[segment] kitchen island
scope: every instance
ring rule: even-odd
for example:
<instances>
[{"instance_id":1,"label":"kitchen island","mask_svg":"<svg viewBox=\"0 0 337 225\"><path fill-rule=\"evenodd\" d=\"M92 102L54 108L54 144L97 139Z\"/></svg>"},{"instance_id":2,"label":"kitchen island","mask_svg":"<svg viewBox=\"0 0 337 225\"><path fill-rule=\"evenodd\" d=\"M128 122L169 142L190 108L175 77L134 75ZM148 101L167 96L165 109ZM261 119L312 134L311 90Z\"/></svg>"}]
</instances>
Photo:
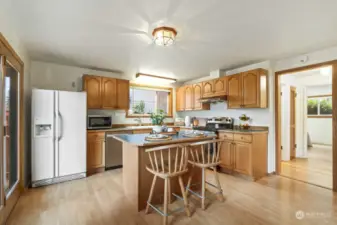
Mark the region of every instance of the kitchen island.
<instances>
[{"instance_id":1,"label":"kitchen island","mask_svg":"<svg viewBox=\"0 0 337 225\"><path fill-rule=\"evenodd\" d=\"M173 144L178 144L187 145L191 143L213 139L217 137L215 133L209 132L205 132L205 136L201 137L185 137L184 132L180 132L174 135L171 135L172 139L170 140L157 141L153 142L147 141L144 139L150 134L112 134L111 137L118 141L122 142L123 148L123 185L125 194L133 205L136 212L145 209L152 182L153 175L146 170L146 165L150 164L149 158L145 150L149 148ZM164 179L158 179L155 187L153 201L154 204L160 204L163 202L164 184ZM200 183L201 177L201 169L189 167L189 173L193 169L193 183ZM171 183L171 192L181 195L180 187L177 180L173 179ZM186 185L188 176L188 174L183 175L184 184Z\"/></svg>"}]
</instances>

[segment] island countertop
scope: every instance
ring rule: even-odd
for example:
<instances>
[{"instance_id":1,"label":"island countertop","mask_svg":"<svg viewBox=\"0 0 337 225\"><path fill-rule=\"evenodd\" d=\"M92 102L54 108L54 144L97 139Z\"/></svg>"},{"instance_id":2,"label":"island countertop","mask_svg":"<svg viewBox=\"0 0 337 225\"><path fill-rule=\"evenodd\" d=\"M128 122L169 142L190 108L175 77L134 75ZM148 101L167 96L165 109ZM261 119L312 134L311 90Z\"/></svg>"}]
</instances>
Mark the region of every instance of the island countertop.
<instances>
[{"instance_id":1,"label":"island countertop","mask_svg":"<svg viewBox=\"0 0 337 225\"><path fill-rule=\"evenodd\" d=\"M208 140L209 139L215 138L218 136L213 132L204 132L205 136L203 137L187 137L183 135L186 132L182 131L174 135L169 135L173 138L169 140L155 141L146 141L145 138L150 134L108 134L107 137L112 137L118 140L123 142L127 142L129 144L136 146L146 146L163 145L177 143Z\"/></svg>"}]
</instances>

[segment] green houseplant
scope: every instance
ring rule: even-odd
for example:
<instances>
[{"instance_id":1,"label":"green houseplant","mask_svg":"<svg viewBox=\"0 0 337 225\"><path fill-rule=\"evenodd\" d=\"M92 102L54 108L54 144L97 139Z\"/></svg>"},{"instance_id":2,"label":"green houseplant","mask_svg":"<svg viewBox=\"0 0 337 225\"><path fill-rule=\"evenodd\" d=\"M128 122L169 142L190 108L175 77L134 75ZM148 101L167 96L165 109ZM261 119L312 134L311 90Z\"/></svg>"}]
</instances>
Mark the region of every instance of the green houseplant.
<instances>
[{"instance_id":1,"label":"green houseplant","mask_svg":"<svg viewBox=\"0 0 337 225\"><path fill-rule=\"evenodd\" d=\"M165 114L164 110L157 110L157 113L152 113L150 114L150 118L151 120L153 125L158 125L158 126L162 125L164 120L166 117L166 112Z\"/></svg>"},{"instance_id":2,"label":"green houseplant","mask_svg":"<svg viewBox=\"0 0 337 225\"><path fill-rule=\"evenodd\" d=\"M139 103L133 106L133 113L136 114L144 114L145 112L145 103L142 99Z\"/></svg>"}]
</instances>

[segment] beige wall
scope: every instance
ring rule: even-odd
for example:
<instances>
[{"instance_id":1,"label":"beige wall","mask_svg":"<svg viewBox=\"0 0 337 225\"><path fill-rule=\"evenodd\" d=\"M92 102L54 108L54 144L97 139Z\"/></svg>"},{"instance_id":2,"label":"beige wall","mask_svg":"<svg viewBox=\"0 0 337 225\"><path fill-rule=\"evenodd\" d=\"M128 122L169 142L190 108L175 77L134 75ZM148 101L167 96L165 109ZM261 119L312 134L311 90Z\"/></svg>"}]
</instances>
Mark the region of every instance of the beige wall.
<instances>
[{"instance_id":1,"label":"beige wall","mask_svg":"<svg viewBox=\"0 0 337 225\"><path fill-rule=\"evenodd\" d=\"M68 66L38 61L32 61L31 66L31 87L35 88L56 90L75 91L82 91L82 78L83 74L89 74L101 76L112 77L123 79L129 79L129 77L121 73L118 73L102 71L93 70L85 68L81 68L72 66ZM136 124L137 122L132 118L126 118L126 114L125 111L117 110L88 110L88 115L108 115L112 116L114 124ZM151 123L150 119L144 118L142 122L145 123ZM165 122L172 122L173 120L168 118Z\"/></svg>"}]
</instances>

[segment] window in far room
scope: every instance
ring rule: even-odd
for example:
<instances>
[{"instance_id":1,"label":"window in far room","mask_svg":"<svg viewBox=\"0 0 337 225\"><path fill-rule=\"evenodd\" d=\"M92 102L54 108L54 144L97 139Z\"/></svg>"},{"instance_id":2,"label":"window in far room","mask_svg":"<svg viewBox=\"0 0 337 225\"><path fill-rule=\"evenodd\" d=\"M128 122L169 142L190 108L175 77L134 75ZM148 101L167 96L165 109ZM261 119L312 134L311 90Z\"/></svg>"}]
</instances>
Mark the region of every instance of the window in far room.
<instances>
[{"instance_id":1,"label":"window in far room","mask_svg":"<svg viewBox=\"0 0 337 225\"><path fill-rule=\"evenodd\" d=\"M163 110L168 116L172 116L172 88L151 87L135 86L130 85L130 99L129 106L128 117L148 117L152 113L158 112L159 110Z\"/></svg>"},{"instance_id":2,"label":"window in far room","mask_svg":"<svg viewBox=\"0 0 337 225\"><path fill-rule=\"evenodd\" d=\"M332 116L332 97L331 95L328 95L324 96L312 96L308 97L307 104L307 111L308 117L323 117Z\"/></svg>"}]
</instances>

